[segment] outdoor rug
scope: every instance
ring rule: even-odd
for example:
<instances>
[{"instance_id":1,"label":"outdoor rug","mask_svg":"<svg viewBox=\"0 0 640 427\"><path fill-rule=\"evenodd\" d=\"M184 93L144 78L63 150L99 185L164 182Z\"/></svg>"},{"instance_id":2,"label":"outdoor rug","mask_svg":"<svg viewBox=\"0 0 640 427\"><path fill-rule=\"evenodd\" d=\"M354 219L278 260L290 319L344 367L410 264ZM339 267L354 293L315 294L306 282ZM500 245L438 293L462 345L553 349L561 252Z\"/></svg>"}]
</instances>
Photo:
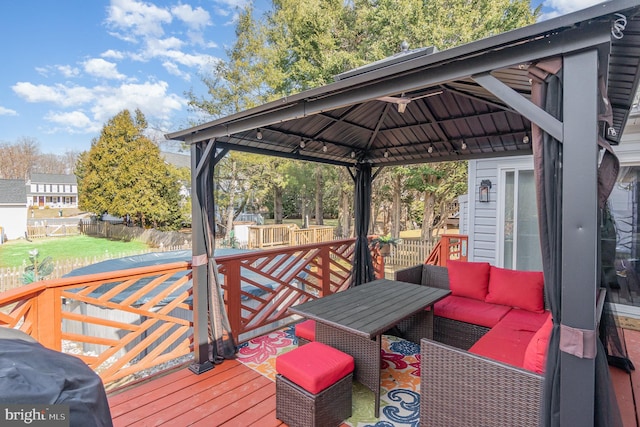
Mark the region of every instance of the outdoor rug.
<instances>
[{"instance_id":1,"label":"outdoor rug","mask_svg":"<svg viewBox=\"0 0 640 427\"><path fill-rule=\"evenodd\" d=\"M345 423L353 427L381 427L410 426L417 427L419 423L420 352L419 346L411 342L396 337L384 335L382 343L381 398L380 418L374 418L374 393L355 381L353 388L353 415ZM239 346L237 360L256 371L275 381L275 357L298 346L292 325L288 328L255 338Z\"/></svg>"}]
</instances>

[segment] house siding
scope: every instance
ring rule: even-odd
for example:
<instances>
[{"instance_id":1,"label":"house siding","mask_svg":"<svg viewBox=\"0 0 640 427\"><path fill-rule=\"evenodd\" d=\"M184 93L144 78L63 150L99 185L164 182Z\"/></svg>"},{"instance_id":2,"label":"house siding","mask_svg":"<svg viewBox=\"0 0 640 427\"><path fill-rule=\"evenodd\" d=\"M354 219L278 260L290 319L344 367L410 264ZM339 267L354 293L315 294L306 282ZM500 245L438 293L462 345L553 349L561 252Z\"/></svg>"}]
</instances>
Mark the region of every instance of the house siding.
<instances>
[{"instance_id":1,"label":"house siding","mask_svg":"<svg viewBox=\"0 0 640 427\"><path fill-rule=\"evenodd\" d=\"M464 229L469 238L469 261L488 262L494 265L503 265L499 260L499 242L500 236L498 225L500 218L499 211L502 205L500 189L501 181L501 171L506 169L527 168L533 168L532 156L517 156L513 157L475 160L469 161L468 187L469 188L468 207ZM483 180L491 180L491 187L489 193L489 202L479 202L479 187Z\"/></svg>"},{"instance_id":2,"label":"house siding","mask_svg":"<svg viewBox=\"0 0 640 427\"><path fill-rule=\"evenodd\" d=\"M0 243L9 240L24 237L27 230L26 227L27 210L25 180L7 180L1 179L0 184Z\"/></svg>"},{"instance_id":3,"label":"house siding","mask_svg":"<svg viewBox=\"0 0 640 427\"><path fill-rule=\"evenodd\" d=\"M32 174L31 178L27 183L27 202L29 206L44 208L44 207L61 208L78 208L78 202L77 180L75 175L51 174Z\"/></svg>"}]
</instances>

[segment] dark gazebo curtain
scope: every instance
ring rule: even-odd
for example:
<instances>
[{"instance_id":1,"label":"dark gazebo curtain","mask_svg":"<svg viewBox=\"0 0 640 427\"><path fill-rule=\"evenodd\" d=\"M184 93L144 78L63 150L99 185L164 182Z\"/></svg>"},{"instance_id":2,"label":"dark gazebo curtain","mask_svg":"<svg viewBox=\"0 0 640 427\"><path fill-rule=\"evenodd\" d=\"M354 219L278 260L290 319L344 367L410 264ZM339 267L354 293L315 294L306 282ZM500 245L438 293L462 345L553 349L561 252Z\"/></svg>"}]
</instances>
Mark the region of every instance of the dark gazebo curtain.
<instances>
[{"instance_id":1,"label":"dark gazebo curtain","mask_svg":"<svg viewBox=\"0 0 640 427\"><path fill-rule=\"evenodd\" d=\"M542 414L542 424L546 426L560 426L560 333L562 298L561 278L562 268L562 144L532 123L532 135L540 236L545 284L545 294L550 307L553 319L553 328L549 344L545 374ZM538 63L530 67L530 75L532 79L532 101L552 116L562 120L562 60L558 58ZM595 399L594 426L621 426L621 419L610 381L605 348L600 340L597 340ZM606 200L613 184L607 188L614 173L610 167L616 163L609 157L614 153L610 150L605 152L599 171L599 200ZM585 293L594 290L585 288Z\"/></svg>"},{"instance_id":2,"label":"dark gazebo curtain","mask_svg":"<svg viewBox=\"0 0 640 427\"><path fill-rule=\"evenodd\" d=\"M207 271L209 319L210 360L215 363L223 359L230 359L235 357L235 345L223 300L223 291L219 282L214 256L215 242L215 217L214 184L213 176L214 164L210 155L198 178L198 189L201 202L203 230L193 230L193 233L202 232L205 238L207 254Z\"/></svg>"},{"instance_id":3,"label":"dark gazebo curtain","mask_svg":"<svg viewBox=\"0 0 640 427\"><path fill-rule=\"evenodd\" d=\"M372 166L367 163L357 164L355 183L355 227L356 239L354 251L351 286L356 286L374 280L374 269L368 242L368 229L370 220L371 202L371 188Z\"/></svg>"}]
</instances>

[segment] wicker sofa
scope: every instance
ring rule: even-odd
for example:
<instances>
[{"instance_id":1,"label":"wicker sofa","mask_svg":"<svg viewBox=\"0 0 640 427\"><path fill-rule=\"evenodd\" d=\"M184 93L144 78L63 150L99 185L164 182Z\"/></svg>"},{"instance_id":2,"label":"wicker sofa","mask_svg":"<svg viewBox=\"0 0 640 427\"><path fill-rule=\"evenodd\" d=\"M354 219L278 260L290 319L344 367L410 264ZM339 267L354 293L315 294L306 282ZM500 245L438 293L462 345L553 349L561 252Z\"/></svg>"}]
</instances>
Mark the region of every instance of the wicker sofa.
<instances>
[{"instance_id":1,"label":"wicker sofa","mask_svg":"<svg viewBox=\"0 0 640 427\"><path fill-rule=\"evenodd\" d=\"M544 328L550 329L550 317L547 312L545 323L540 325L540 316L526 314L527 310L510 308L495 326L490 327L440 316L437 303L435 308L433 340L421 338L421 388L420 417L423 425L433 426L539 426L542 395L544 362L532 365L512 359L507 363L481 353L491 353L509 346L508 339L530 340L525 357L530 356L531 343L537 343L538 359L541 351L546 352L547 345L543 339L539 339ZM448 268L430 265L419 265L396 272L396 280L447 289L452 289ZM605 293L602 289L598 296L596 311L599 320L604 305ZM538 296L537 310L546 306L543 296ZM532 322L529 328L524 324L518 324L518 317ZM505 327L510 327L518 332L503 334ZM465 313L465 320L473 319L473 313ZM512 280L511 287L519 285L518 280ZM535 333L526 329L535 329L538 324L539 330ZM524 294L532 296L523 289Z\"/></svg>"},{"instance_id":2,"label":"wicker sofa","mask_svg":"<svg viewBox=\"0 0 640 427\"><path fill-rule=\"evenodd\" d=\"M543 375L523 368L468 351L482 339L491 340L490 327L439 316L437 309L434 318L434 340L421 339L421 419L428 426L538 426L542 395ZM449 289L449 276L447 268L429 265L420 265L396 272L396 280ZM487 342L489 349L504 346L504 342ZM527 333L526 338L518 337L513 339L529 339L535 332ZM531 330L541 326L538 322ZM513 314L520 314L517 309Z\"/></svg>"}]
</instances>

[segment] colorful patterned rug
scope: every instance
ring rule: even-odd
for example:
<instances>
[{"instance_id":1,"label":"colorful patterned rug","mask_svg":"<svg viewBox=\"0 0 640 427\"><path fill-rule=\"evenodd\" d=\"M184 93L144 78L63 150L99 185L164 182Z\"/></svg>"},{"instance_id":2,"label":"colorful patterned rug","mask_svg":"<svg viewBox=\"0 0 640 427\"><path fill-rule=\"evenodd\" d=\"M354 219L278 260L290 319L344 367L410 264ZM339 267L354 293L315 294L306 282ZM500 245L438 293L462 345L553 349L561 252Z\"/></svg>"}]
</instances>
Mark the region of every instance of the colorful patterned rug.
<instances>
[{"instance_id":1,"label":"colorful patterned rug","mask_svg":"<svg viewBox=\"0 0 640 427\"><path fill-rule=\"evenodd\" d=\"M420 361L419 346L411 342L396 337L384 335L382 343L381 400L380 418L374 418L374 393L355 381L353 391L353 414L345 423L353 427L385 427L408 426L417 427L419 423L419 409ZM275 359L277 355L289 351L297 346L297 340L292 327L255 338L241 345L237 354L238 361L275 381Z\"/></svg>"}]
</instances>

